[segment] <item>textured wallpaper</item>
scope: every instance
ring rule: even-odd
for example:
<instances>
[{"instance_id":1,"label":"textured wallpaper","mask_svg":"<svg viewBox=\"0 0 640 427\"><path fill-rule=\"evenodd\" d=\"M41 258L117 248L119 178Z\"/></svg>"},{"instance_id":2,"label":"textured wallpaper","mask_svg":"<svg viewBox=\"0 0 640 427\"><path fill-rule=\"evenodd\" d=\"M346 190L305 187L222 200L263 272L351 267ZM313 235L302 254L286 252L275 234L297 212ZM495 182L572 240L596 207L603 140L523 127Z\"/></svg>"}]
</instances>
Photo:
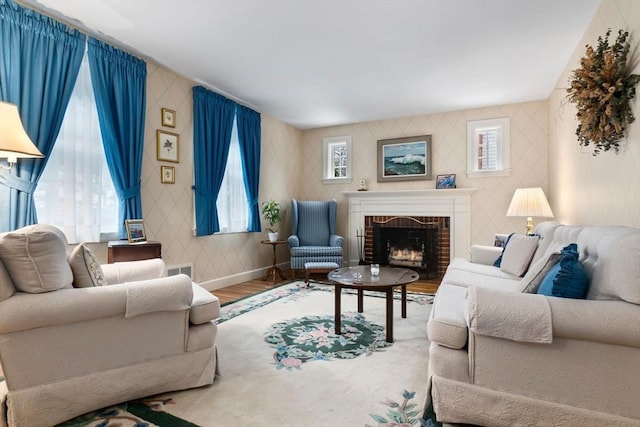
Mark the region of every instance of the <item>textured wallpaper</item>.
<instances>
[{"instance_id":1,"label":"textured wallpaper","mask_svg":"<svg viewBox=\"0 0 640 427\"><path fill-rule=\"evenodd\" d=\"M596 46L598 36L603 36L608 28L612 29L611 39L615 40L618 29L629 30L634 69L633 73L640 74L639 46L640 34L640 0L604 0L573 55L550 97L549 120L550 125L549 152L549 174L550 202L559 220L565 224L594 225L615 224L640 226L640 103L637 95L633 102L633 110L636 120L632 125L619 153L607 152L593 157L591 147L579 147L575 133L577 125L575 107L566 101L566 90L570 73L579 66L579 59L585 55L585 45ZM640 96L640 87L635 88Z\"/></svg>"}]
</instances>

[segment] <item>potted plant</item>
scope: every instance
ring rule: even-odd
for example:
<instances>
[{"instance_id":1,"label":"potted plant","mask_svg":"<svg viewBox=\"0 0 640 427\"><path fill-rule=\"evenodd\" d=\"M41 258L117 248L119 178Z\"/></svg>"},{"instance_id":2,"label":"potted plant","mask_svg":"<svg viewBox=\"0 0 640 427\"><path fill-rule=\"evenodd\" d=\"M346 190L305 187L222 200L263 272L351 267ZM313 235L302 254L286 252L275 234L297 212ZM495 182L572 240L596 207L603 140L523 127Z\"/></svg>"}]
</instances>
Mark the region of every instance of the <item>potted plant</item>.
<instances>
[{"instance_id":1,"label":"potted plant","mask_svg":"<svg viewBox=\"0 0 640 427\"><path fill-rule=\"evenodd\" d=\"M267 229L270 241L276 241L278 238L278 231L277 226L281 220L281 208L279 204L272 199L262 203L262 213L263 217L268 224L269 225Z\"/></svg>"}]
</instances>

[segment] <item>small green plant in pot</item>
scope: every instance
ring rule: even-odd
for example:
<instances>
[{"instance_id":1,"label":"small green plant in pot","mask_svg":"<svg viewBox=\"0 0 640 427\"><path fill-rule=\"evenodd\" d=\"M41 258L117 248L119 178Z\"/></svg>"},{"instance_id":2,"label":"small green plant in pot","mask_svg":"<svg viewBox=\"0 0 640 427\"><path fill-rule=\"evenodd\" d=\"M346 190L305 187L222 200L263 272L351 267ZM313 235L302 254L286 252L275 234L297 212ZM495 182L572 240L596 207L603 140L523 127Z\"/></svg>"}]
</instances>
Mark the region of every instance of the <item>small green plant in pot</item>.
<instances>
[{"instance_id":1,"label":"small green plant in pot","mask_svg":"<svg viewBox=\"0 0 640 427\"><path fill-rule=\"evenodd\" d=\"M272 199L262 203L262 213L263 217L268 224L267 230L269 235L269 241L276 241L278 238L278 227L277 227L281 220L281 208L279 204Z\"/></svg>"}]
</instances>

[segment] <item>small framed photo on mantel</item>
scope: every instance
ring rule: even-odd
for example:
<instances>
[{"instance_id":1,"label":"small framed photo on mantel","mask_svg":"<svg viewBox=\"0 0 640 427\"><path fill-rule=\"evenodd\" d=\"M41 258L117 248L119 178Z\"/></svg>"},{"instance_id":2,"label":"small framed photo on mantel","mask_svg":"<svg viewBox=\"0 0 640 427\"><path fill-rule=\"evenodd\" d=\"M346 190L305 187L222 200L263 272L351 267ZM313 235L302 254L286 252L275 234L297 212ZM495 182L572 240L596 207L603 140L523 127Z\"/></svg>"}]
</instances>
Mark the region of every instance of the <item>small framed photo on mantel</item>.
<instances>
[{"instance_id":1,"label":"small framed photo on mantel","mask_svg":"<svg viewBox=\"0 0 640 427\"><path fill-rule=\"evenodd\" d=\"M456 184L455 181L456 175L454 174L447 174L443 175L437 175L436 182L436 189L445 189L456 188Z\"/></svg>"}]
</instances>

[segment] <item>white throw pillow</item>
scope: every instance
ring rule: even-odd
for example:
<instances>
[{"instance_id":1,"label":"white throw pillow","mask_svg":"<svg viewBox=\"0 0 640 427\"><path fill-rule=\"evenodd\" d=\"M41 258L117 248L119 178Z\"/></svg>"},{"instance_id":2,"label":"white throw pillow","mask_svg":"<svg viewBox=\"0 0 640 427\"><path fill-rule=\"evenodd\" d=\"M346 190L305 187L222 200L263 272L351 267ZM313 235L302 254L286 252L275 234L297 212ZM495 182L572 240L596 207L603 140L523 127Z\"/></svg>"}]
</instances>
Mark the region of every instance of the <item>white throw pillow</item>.
<instances>
[{"instance_id":1,"label":"white throw pillow","mask_svg":"<svg viewBox=\"0 0 640 427\"><path fill-rule=\"evenodd\" d=\"M518 234L513 234L510 239L503 253L500 268L502 271L516 276L522 276L527 270L538 245L538 236L526 236Z\"/></svg>"},{"instance_id":2,"label":"white throw pillow","mask_svg":"<svg viewBox=\"0 0 640 427\"><path fill-rule=\"evenodd\" d=\"M539 287L542 281L553 266L559 262L562 257L561 253L552 253L549 257L540 259L532 263L530 267L520 282L522 286L522 293L537 293Z\"/></svg>"},{"instance_id":3,"label":"white throw pillow","mask_svg":"<svg viewBox=\"0 0 640 427\"><path fill-rule=\"evenodd\" d=\"M94 254L86 244L82 243L74 248L69 257L69 261L73 274L73 286L77 288L84 287L102 286L107 285L102 269Z\"/></svg>"},{"instance_id":4,"label":"white throw pillow","mask_svg":"<svg viewBox=\"0 0 640 427\"><path fill-rule=\"evenodd\" d=\"M33 225L0 235L0 256L16 288L22 292L33 293L42 293L72 287L73 276L66 255L66 244L61 235L60 231L51 226L43 225Z\"/></svg>"}]
</instances>

